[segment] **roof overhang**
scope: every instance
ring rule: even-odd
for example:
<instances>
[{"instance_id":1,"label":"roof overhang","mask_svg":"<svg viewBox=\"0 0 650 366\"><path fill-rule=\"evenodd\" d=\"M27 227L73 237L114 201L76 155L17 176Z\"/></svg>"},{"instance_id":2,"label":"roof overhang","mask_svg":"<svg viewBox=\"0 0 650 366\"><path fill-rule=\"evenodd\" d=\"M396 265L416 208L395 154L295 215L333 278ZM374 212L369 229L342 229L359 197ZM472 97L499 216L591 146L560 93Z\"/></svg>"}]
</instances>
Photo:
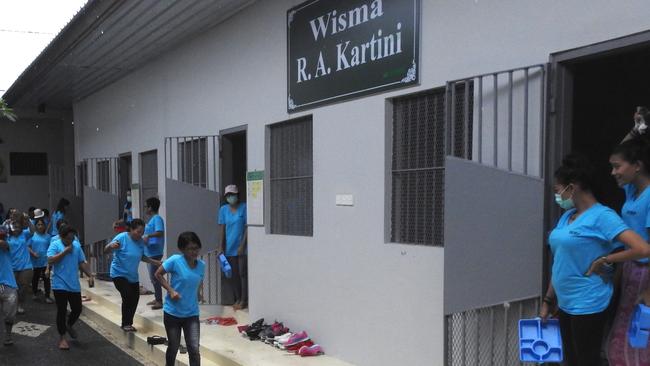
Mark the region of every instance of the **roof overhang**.
<instances>
[{"instance_id":1,"label":"roof overhang","mask_svg":"<svg viewBox=\"0 0 650 366\"><path fill-rule=\"evenodd\" d=\"M90 0L20 76L3 96L9 105L16 108L34 108L45 105L49 108L70 109L74 103L114 82L169 50L217 25L256 1L254 0Z\"/></svg>"}]
</instances>

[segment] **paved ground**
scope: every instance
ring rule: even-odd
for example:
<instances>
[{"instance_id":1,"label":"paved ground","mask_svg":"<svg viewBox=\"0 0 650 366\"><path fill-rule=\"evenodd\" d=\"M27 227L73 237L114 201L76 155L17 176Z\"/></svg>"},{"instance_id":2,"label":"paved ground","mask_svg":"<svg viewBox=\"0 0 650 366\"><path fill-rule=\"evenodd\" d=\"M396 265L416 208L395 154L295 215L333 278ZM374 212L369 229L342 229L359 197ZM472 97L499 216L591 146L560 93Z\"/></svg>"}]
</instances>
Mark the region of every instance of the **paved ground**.
<instances>
[{"instance_id":1,"label":"paved ground","mask_svg":"<svg viewBox=\"0 0 650 366\"><path fill-rule=\"evenodd\" d=\"M95 330L96 326L91 327L80 319L75 326L79 336L77 341L70 341L70 351L60 351L57 347L58 333L55 326L56 308L54 304L39 303L32 301L30 295L26 305L26 315L18 316L14 328L14 345L6 348L0 344L0 365L46 365L50 366L59 365L108 365L133 366L142 364L106 339ZM4 327L0 328L0 339L4 338ZM22 331L25 335L15 334Z\"/></svg>"}]
</instances>

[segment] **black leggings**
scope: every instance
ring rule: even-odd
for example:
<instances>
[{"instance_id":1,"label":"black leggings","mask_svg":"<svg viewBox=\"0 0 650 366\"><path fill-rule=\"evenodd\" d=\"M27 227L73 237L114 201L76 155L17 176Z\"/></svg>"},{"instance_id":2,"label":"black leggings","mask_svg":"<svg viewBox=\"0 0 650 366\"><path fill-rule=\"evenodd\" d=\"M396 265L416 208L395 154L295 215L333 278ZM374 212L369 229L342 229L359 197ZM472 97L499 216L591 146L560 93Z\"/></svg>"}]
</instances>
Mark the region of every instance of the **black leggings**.
<instances>
[{"instance_id":1,"label":"black leggings","mask_svg":"<svg viewBox=\"0 0 650 366\"><path fill-rule=\"evenodd\" d=\"M607 316L607 311L593 314L583 315L571 315L559 310L559 317L562 338L564 358L566 366L592 366L600 364L600 357L604 331L604 323Z\"/></svg>"},{"instance_id":2,"label":"black leggings","mask_svg":"<svg viewBox=\"0 0 650 366\"><path fill-rule=\"evenodd\" d=\"M40 279L43 279L45 294L45 298L50 297L51 286L50 288L50 280L46 273L46 267L33 268L32 286L33 294L36 294L38 289L38 283Z\"/></svg>"},{"instance_id":3,"label":"black leggings","mask_svg":"<svg viewBox=\"0 0 650 366\"><path fill-rule=\"evenodd\" d=\"M56 320L58 333L63 336L66 332L68 327L71 327L78 319L82 311L81 292L71 292L60 290L53 290L57 308L57 316ZM67 309L69 303L71 311L69 316L67 316Z\"/></svg>"},{"instance_id":4,"label":"black leggings","mask_svg":"<svg viewBox=\"0 0 650 366\"><path fill-rule=\"evenodd\" d=\"M232 268L232 275L230 279L226 278L230 285L231 286L235 303L247 304L248 302L247 256L248 255L241 255L239 256L235 256L227 257L227 259Z\"/></svg>"},{"instance_id":5,"label":"black leggings","mask_svg":"<svg viewBox=\"0 0 650 366\"><path fill-rule=\"evenodd\" d=\"M124 277L114 277L113 281L116 288L120 293L122 300L122 304L121 308L122 314L122 326L131 326L133 323L133 319L136 311L140 296L139 287L139 282L131 283Z\"/></svg>"}]
</instances>

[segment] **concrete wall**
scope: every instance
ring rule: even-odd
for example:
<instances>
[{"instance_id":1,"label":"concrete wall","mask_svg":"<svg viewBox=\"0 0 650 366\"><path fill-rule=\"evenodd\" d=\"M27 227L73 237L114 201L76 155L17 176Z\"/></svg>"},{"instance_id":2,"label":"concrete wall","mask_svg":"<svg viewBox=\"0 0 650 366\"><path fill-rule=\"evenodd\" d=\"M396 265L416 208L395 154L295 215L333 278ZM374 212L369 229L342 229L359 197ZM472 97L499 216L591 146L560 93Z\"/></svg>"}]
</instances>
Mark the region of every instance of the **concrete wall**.
<instances>
[{"instance_id":1,"label":"concrete wall","mask_svg":"<svg viewBox=\"0 0 650 366\"><path fill-rule=\"evenodd\" d=\"M71 127L61 118L49 118L33 116L28 116L13 122L0 118L0 137L3 141L0 145L0 154L6 158L7 169L9 169L9 152L43 152L47 153L48 164L64 165L64 155L69 157L68 162L72 162L72 150L73 146ZM8 183L0 183L0 200L6 209L13 206L25 211L31 206L51 209L49 193L49 176L12 176L8 174ZM75 177L73 167L69 172L66 168L66 175L72 179Z\"/></svg>"},{"instance_id":2,"label":"concrete wall","mask_svg":"<svg viewBox=\"0 0 650 366\"><path fill-rule=\"evenodd\" d=\"M257 3L228 21L75 105L77 157L114 156L123 151L141 152L157 148L162 151L164 136L209 135L230 127L248 124L248 170L264 170L264 125L309 113L314 115L314 234L311 238L268 235L263 227L249 228L251 318L283 319L292 329L306 329L330 354L360 365L440 365L444 364L443 249L385 243L384 231L385 215L385 98L445 85L446 80L547 61L550 53L650 29L650 19L645 15L646 1L632 0L615 4L606 0L541 2L464 0L460 1L422 1L420 86L338 103L289 116L286 112L286 10L302 0L278 0ZM336 207L336 193L354 194L355 207ZM159 188L165 217L164 159L159 159ZM138 182L138 160L134 159L134 182Z\"/></svg>"}]
</instances>

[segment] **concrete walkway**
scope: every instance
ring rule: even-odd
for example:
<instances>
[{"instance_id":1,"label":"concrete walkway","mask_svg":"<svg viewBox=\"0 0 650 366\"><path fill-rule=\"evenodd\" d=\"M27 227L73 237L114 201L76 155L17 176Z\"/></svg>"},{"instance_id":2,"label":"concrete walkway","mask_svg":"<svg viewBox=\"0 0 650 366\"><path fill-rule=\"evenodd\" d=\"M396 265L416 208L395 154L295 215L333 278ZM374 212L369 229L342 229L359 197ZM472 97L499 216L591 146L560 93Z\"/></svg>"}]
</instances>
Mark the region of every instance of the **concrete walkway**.
<instances>
[{"instance_id":1,"label":"concrete walkway","mask_svg":"<svg viewBox=\"0 0 650 366\"><path fill-rule=\"evenodd\" d=\"M75 325L78 335L78 341L70 341L70 351L62 351L58 349L57 344L59 337L55 324L56 318L56 305L32 301L30 294L25 306L26 314L17 316L16 324L13 329L15 345L7 347L0 345L0 365L46 365L50 366L61 365L106 365L134 366L143 364L127 354L110 342L95 330L80 320ZM0 332L0 339L4 339L4 328Z\"/></svg>"},{"instance_id":2,"label":"concrete walkway","mask_svg":"<svg viewBox=\"0 0 650 366\"><path fill-rule=\"evenodd\" d=\"M236 326L227 327L202 323L200 335L202 366L218 365L223 366L352 366L352 365L329 356L303 357L276 349L259 341L250 341L238 334ZM92 301L84 303L84 310L92 320L100 324L128 347L132 348L153 362L163 365L166 346L162 345L152 347L146 344L146 336L157 335L166 336L163 323L163 310L153 311L145 304L153 299L153 295L141 296L133 325L140 331L136 333L125 334L119 327L121 318L121 298L111 282L97 281L94 288L87 288L87 281L82 281L82 293L91 297ZM240 325L249 323L248 313L244 311L234 312L231 307L212 305L202 305L200 319L204 319L214 316L234 316ZM178 354L177 365L189 365L187 355ZM322 345L327 353L326 345Z\"/></svg>"}]
</instances>

